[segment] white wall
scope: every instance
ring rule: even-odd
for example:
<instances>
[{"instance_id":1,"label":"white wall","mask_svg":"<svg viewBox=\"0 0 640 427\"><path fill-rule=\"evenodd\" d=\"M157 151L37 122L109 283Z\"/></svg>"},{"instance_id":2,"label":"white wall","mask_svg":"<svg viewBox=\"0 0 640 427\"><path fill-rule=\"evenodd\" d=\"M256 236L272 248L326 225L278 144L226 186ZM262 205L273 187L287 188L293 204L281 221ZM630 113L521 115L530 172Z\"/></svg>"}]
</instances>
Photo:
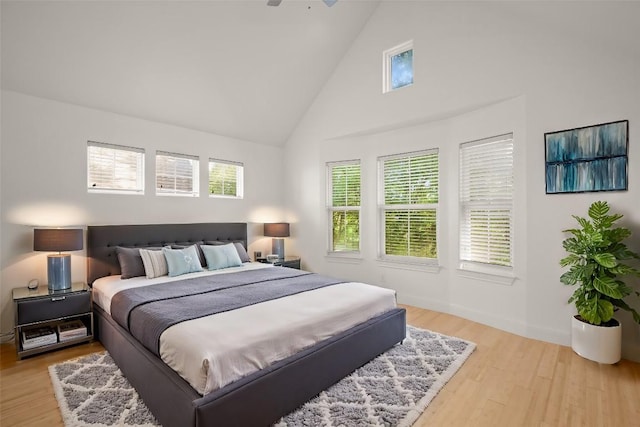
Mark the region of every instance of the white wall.
<instances>
[{"instance_id":1,"label":"white wall","mask_svg":"<svg viewBox=\"0 0 640 427\"><path fill-rule=\"evenodd\" d=\"M304 266L316 271L379 284L396 289L401 302L453 313L532 338L569 344L570 318L575 309L565 303L572 290L560 284L563 230L573 225L572 214L586 215L587 205L596 200L608 200L615 210L625 214L624 223L636 233L628 243L636 251L640 250L639 156L637 136L640 132L640 59L622 50L605 50L509 12L513 9L486 2L385 2L380 5L287 143L286 198L288 214L296 233L289 247L303 257ZM515 282L505 285L480 277L464 277L457 269L457 152L459 143L507 132L514 131L516 173L515 230ZM435 147L441 152L440 239L439 253L441 269L435 273L389 267L376 260L376 156ZM622 119L630 120L629 191L623 192L545 195L543 133ZM362 158L362 260L337 263L326 258L325 161ZM415 85L387 94L381 94L382 51L410 39L414 41ZM624 324L624 357L640 361L640 328L624 313L618 316ZM546 1L538 6L545 12L554 13Z\"/></svg>"},{"instance_id":2,"label":"white wall","mask_svg":"<svg viewBox=\"0 0 640 427\"><path fill-rule=\"evenodd\" d=\"M282 183L282 149L90 109L7 91L2 91L1 219L1 287L0 292L1 332L10 331L13 326L12 288L26 286L29 279L35 278L46 284L46 253L32 252L32 231L35 226L78 226L114 224L213 222L249 222L249 254L254 250L267 251L271 240L262 237L262 222L283 220L282 189L275 185L265 185L265 181ZM140 147L146 149L145 180L145 195L129 195L89 194L87 190L86 153L87 140ZM198 155L200 159L200 198L155 196L155 150ZM244 162L245 191L243 200L209 198L207 190L208 176L207 162L210 157ZM72 253L72 281L86 281L86 251Z\"/></svg>"}]
</instances>

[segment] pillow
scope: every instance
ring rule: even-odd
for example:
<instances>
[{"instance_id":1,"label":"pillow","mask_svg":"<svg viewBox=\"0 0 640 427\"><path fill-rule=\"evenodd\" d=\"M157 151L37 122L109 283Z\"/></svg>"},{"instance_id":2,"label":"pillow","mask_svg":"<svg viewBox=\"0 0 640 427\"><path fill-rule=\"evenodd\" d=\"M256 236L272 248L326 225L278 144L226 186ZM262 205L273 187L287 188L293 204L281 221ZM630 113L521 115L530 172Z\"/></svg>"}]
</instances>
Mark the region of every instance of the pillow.
<instances>
[{"instance_id":1,"label":"pillow","mask_svg":"<svg viewBox=\"0 0 640 427\"><path fill-rule=\"evenodd\" d=\"M242 242L233 242L234 245L242 262L250 262L251 260L249 257L247 252ZM220 241L205 241L205 245L218 246L229 244Z\"/></svg>"},{"instance_id":2,"label":"pillow","mask_svg":"<svg viewBox=\"0 0 640 427\"><path fill-rule=\"evenodd\" d=\"M200 263L196 247L195 245L182 249L177 249L163 248L162 250L167 262L168 270L168 275L172 277L188 273L203 271L203 269Z\"/></svg>"},{"instance_id":3,"label":"pillow","mask_svg":"<svg viewBox=\"0 0 640 427\"><path fill-rule=\"evenodd\" d=\"M214 270L243 265L235 245L232 243L212 246L204 245L202 247L207 262L208 270Z\"/></svg>"},{"instance_id":4,"label":"pillow","mask_svg":"<svg viewBox=\"0 0 640 427\"><path fill-rule=\"evenodd\" d=\"M245 248L241 242L235 242L233 243L236 249L240 259L242 263L251 261L249 257Z\"/></svg>"},{"instance_id":5,"label":"pillow","mask_svg":"<svg viewBox=\"0 0 640 427\"><path fill-rule=\"evenodd\" d=\"M145 276L145 270L140 253L140 248L127 248L118 246L116 249L117 257L120 265L121 273L121 279L127 279L140 276Z\"/></svg>"},{"instance_id":6,"label":"pillow","mask_svg":"<svg viewBox=\"0 0 640 427\"><path fill-rule=\"evenodd\" d=\"M168 275L168 267L166 259L162 249L157 250L141 249L139 252L145 269L146 277L150 279L153 278Z\"/></svg>"},{"instance_id":7,"label":"pillow","mask_svg":"<svg viewBox=\"0 0 640 427\"><path fill-rule=\"evenodd\" d=\"M196 246L200 263L202 267L206 266L206 260L200 246L200 245L205 242L197 242L194 244L181 244L183 243L172 244L171 247L173 249L183 249L192 246Z\"/></svg>"}]
</instances>

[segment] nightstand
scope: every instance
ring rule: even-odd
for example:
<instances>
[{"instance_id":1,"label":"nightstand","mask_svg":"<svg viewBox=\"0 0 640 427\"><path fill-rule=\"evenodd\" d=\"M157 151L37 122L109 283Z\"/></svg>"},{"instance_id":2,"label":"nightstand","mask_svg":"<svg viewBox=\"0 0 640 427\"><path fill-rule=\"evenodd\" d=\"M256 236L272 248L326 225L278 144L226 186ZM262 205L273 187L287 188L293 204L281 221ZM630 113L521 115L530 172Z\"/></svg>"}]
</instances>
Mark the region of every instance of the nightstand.
<instances>
[{"instance_id":1,"label":"nightstand","mask_svg":"<svg viewBox=\"0 0 640 427\"><path fill-rule=\"evenodd\" d=\"M285 256L285 259L279 259L275 261L271 262L267 261L266 258L258 258L258 262L270 263L276 266L288 267L289 268L300 269L301 267L300 261L300 257L294 256Z\"/></svg>"},{"instance_id":2,"label":"nightstand","mask_svg":"<svg viewBox=\"0 0 640 427\"><path fill-rule=\"evenodd\" d=\"M91 295L91 289L84 283L73 283L71 289L60 291L50 291L45 285L33 290L26 288L17 288L12 290L14 303L15 319L15 342L18 359L48 351L92 340L94 332L93 317ZM63 340L56 334L56 341L27 349L23 349L23 332L45 327L52 327L57 334L57 326L65 322L78 319L86 328L87 334Z\"/></svg>"}]
</instances>

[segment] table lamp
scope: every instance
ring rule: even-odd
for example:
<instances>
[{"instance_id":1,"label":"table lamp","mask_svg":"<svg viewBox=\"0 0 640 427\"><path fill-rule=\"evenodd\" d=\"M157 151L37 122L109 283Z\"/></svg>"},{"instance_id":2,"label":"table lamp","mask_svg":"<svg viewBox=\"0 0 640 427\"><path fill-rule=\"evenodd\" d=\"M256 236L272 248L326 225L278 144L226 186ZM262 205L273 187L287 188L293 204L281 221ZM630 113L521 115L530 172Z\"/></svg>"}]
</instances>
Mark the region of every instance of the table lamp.
<instances>
[{"instance_id":1,"label":"table lamp","mask_svg":"<svg viewBox=\"0 0 640 427\"><path fill-rule=\"evenodd\" d=\"M272 254L277 255L279 259L284 259L284 241L283 237L288 237L290 234L289 227L289 223L264 223L264 236L273 237L272 242Z\"/></svg>"},{"instance_id":2,"label":"table lamp","mask_svg":"<svg viewBox=\"0 0 640 427\"><path fill-rule=\"evenodd\" d=\"M47 271L48 289L54 291L71 289L71 258L70 254L62 254L63 251L73 251L83 249L83 229L34 229L34 243L33 247L34 251L57 252L59 254L52 254L47 256Z\"/></svg>"}]
</instances>

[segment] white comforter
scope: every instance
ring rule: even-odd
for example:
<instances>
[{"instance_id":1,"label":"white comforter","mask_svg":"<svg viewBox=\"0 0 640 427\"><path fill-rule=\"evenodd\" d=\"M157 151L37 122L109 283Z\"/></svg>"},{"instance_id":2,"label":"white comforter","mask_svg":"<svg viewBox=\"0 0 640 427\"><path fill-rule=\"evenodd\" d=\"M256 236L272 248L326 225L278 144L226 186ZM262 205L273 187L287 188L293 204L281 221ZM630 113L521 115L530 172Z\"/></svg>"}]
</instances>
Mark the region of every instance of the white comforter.
<instances>
[{"instance_id":1,"label":"white comforter","mask_svg":"<svg viewBox=\"0 0 640 427\"><path fill-rule=\"evenodd\" d=\"M391 309L396 306L394 291L361 283L350 282L330 286L253 305L239 309L181 323L168 328L160 337L160 352L162 360L190 383L195 390L204 395L289 356ZM111 298L118 292L125 289L209 274L222 274L256 268L273 268L269 265L257 263L246 263L241 267L198 273L172 278L166 277L147 279L143 277L123 280L118 276L105 277L93 282L94 302L110 314Z\"/></svg>"}]
</instances>

